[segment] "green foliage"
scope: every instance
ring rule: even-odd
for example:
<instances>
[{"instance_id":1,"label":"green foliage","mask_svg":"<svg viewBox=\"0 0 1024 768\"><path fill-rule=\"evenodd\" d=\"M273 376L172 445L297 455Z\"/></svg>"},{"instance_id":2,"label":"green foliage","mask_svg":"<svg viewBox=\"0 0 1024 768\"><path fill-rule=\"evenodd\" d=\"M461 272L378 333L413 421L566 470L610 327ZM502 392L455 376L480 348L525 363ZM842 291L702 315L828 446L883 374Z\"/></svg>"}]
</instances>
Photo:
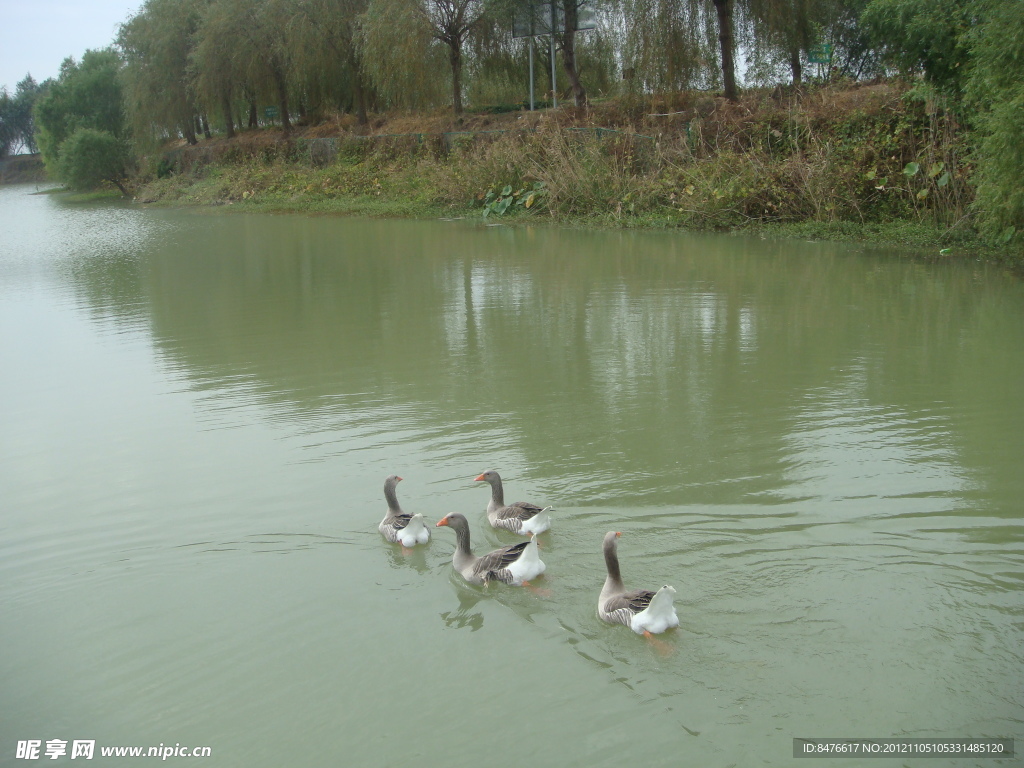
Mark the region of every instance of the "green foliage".
<instances>
[{"instance_id":1,"label":"green foliage","mask_svg":"<svg viewBox=\"0 0 1024 768\"><path fill-rule=\"evenodd\" d=\"M359 46L368 75L387 104L402 108L427 108L443 104L450 93L450 75L443 47L433 39L430 28L416 4L407 0L371 0L362 19Z\"/></svg>"},{"instance_id":2,"label":"green foliage","mask_svg":"<svg viewBox=\"0 0 1024 768\"><path fill-rule=\"evenodd\" d=\"M974 55L974 65L966 88L968 102L973 109L980 138L976 155L977 169L977 197L975 206L982 232L992 241L1024 240L1024 103L1024 46L1024 4L1017 0L988 0L978 4L983 21L972 30L969 38Z\"/></svg>"},{"instance_id":3,"label":"green foliage","mask_svg":"<svg viewBox=\"0 0 1024 768\"><path fill-rule=\"evenodd\" d=\"M876 46L881 49L887 62L907 74L922 72L930 82L952 94L959 94L968 67L970 51L966 35L972 26L974 0L871 0L863 13L861 20Z\"/></svg>"},{"instance_id":4,"label":"green foliage","mask_svg":"<svg viewBox=\"0 0 1024 768\"><path fill-rule=\"evenodd\" d=\"M173 163L169 161L165 156L158 161L155 173L158 179L162 179L170 177L174 172L174 168Z\"/></svg>"},{"instance_id":5,"label":"green foliage","mask_svg":"<svg viewBox=\"0 0 1024 768\"><path fill-rule=\"evenodd\" d=\"M58 170L60 176L72 189L83 191L95 189L105 182L114 183L124 194L128 194L123 185L126 155L124 144L109 132L90 128L79 128L63 142Z\"/></svg>"},{"instance_id":6,"label":"green foliage","mask_svg":"<svg viewBox=\"0 0 1024 768\"><path fill-rule=\"evenodd\" d=\"M69 58L62 65L59 78L44 85L46 92L36 103L35 116L39 146L46 164L52 168L59 168L63 144L77 129L88 128L106 132L119 140L127 139L128 131L124 120L122 87L119 75L120 59L113 49L85 52L80 64Z\"/></svg>"},{"instance_id":7,"label":"green foliage","mask_svg":"<svg viewBox=\"0 0 1024 768\"><path fill-rule=\"evenodd\" d=\"M12 153L21 132L18 127L18 121L14 106L14 100L5 89L0 92L0 161Z\"/></svg>"},{"instance_id":8,"label":"green foliage","mask_svg":"<svg viewBox=\"0 0 1024 768\"><path fill-rule=\"evenodd\" d=\"M118 44L125 58L124 77L126 104L135 129L134 134L138 141L145 137L157 141L180 134L195 144L194 119L198 112L190 86L189 61L200 19L200 5L198 0L146 0L138 13L121 26L118 38Z\"/></svg>"},{"instance_id":9,"label":"green foliage","mask_svg":"<svg viewBox=\"0 0 1024 768\"><path fill-rule=\"evenodd\" d=\"M504 215L512 206L519 206L526 210L536 210L545 205L548 195L545 182L537 181L530 187L526 187L513 191L512 185L505 185L499 193L492 188L482 196L483 212L483 218L488 218L491 214Z\"/></svg>"},{"instance_id":10,"label":"green foliage","mask_svg":"<svg viewBox=\"0 0 1024 768\"><path fill-rule=\"evenodd\" d=\"M22 149L34 154L37 150L33 117L33 107L43 90L30 75L28 75L17 84L15 93L12 97L5 89L0 90L0 159L10 154L18 154Z\"/></svg>"}]
</instances>

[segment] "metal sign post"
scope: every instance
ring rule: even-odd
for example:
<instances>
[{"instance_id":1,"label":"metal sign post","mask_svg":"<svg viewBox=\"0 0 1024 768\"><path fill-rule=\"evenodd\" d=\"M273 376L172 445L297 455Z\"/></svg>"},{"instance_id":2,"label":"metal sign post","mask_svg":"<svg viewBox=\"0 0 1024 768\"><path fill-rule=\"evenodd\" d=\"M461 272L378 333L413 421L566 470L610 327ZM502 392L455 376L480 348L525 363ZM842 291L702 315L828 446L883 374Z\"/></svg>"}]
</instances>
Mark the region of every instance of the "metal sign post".
<instances>
[{"instance_id":1,"label":"metal sign post","mask_svg":"<svg viewBox=\"0 0 1024 768\"><path fill-rule=\"evenodd\" d=\"M534 38L548 36L551 61L551 83L552 105L557 108L557 75L556 44L555 35L562 31L564 24L564 10L561 5L564 0L520 0L513 21L513 38L530 38L530 109L534 110ZM569 0L578 3L576 31L584 31L596 28L596 23L593 11L585 6L588 0Z\"/></svg>"},{"instance_id":2,"label":"metal sign post","mask_svg":"<svg viewBox=\"0 0 1024 768\"><path fill-rule=\"evenodd\" d=\"M550 47L551 69L551 79L552 107L557 109L557 88L556 65L555 32L558 28L556 16L556 4L555 0L551 0L548 4L550 8Z\"/></svg>"},{"instance_id":3,"label":"metal sign post","mask_svg":"<svg viewBox=\"0 0 1024 768\"><path fill-rule=\"evenodd\" d=\"M530 110L534 111L534 38L532 35L529 39L529 58L530 80L529 94Z\"/></svg>"},{"instance_id":4,"label":"metal sign post","mask_svg":"<svg viewBox=\"0 0 1024 768\"><path fill-rule=\"evenodd\" d=\"M830 65L832 60L833 48L832 44L822 44L817 46L811 47L808 51L808 63L814 64L818 64L818 77L824 79L823 69L823 65Z\"/></svg>"}]
</instances>

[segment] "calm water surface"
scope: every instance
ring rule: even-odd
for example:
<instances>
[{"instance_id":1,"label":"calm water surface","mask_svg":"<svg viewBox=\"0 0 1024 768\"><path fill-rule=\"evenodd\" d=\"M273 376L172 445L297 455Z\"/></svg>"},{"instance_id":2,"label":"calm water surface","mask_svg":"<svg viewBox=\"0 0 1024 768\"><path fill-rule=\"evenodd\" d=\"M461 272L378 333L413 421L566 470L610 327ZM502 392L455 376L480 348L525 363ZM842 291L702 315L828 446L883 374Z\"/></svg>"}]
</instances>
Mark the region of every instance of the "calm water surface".
<instances>
[{"instance_id":1,"label":"calm water surface","mask_svg":"<svg viewBox=\"0 0 1024 768\"><path fill-rule=\"evenodd\" d=\"M709 766L852 765L851 761L793 761L792 737L1024 737L1024 286L1001 272L970 264L923 264L840 246L713 237L482 226L477 222L396 222L67 205L28 186L0 190L0 762L15 766L18 740L95 740L100 745L209 745L209 766ZM384 477L398 472L403 506L434 521L454 510L469 516L478 552L518 540L483 527L487 488L472 478L489 467L503 473L508 496L555 505L555 527L542 537L546 591L467 587L451 574L452 532L437 528L430 544L407 557L378 535ZM599 543L607 530L617 530L627 586L676 585L681 626L657 646L594 616L604 572ZM929 766L1006 764L1010 761L928 760Z\"/></svg>"}]
</instances>

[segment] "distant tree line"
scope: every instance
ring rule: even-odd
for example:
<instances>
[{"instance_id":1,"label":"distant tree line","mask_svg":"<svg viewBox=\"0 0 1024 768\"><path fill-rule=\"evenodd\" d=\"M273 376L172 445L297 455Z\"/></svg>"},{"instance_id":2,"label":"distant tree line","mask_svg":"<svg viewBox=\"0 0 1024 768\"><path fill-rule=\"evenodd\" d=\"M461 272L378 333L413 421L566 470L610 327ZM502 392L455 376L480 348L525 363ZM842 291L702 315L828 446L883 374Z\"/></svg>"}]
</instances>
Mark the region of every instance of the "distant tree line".
<instances>
[{"instance_id":1,"label":"distant tree line","mask_svg":"<svg viewBox=\"0 0 1024 768\"><path fill-rule=\"evenodd\" d=\"M38 151L35 135L33 108L41 88L30 75L17 84L14 95L9 94L6 89L0 90L0 159L23 152L34 153Z\"/></svg>"},{"instance_id":2,"label":"distant tree line","mask_svg":"<svg viewBox=\"0 0 1024 768\"><path fill-rule=\"evenodd\" d=\"M340 111L365 124L372 111L448 107L458 114L468 106L524 103L527 98L529 40L513 36L513 18L524 13L529 0L149 0L122 26L112 48L65 61L60 76L39 86L27 77L12 97L2 91L0 151L39 146L48 165L69 176L75 170L67 148L102 147L110 180L126 172L133 152L175 137L194 143L214 132L227 136L271 120L290 132L294 119L312 123ZM977 183L986 226L993 233L1024 228L1024 69L1024 3L1019 0L555 0L557 15L558 96L584 108L593 96L662 93L692 89L717 90L727 99L739 99L741 81L748 86L803 83L810 74L860 79L896 73L916 78L951 109L970 119L977 135ZM534 49L539 96L549 91L550 51L545 38ZM575 30L579 17L593 20L593 30Z\"/></svg>"}]
</instances>

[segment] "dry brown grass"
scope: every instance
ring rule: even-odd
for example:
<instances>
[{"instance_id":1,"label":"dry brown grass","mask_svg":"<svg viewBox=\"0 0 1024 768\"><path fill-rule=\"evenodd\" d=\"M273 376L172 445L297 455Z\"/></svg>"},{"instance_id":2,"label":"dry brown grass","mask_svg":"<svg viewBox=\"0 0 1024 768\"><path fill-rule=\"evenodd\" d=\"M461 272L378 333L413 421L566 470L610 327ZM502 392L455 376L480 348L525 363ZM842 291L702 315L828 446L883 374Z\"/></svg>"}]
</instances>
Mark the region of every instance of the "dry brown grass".
<instances>
[{"instance_id":1,"label":"dry brown grass","mask_svg":"<svg viewBox=\"0 0 1024 768\"><path fill-rule=\"evenodd\" d=\"M169 154L178 172L198 179L209 165L220 166L226 186L260 194L291 195L293 189L317 189L335 199L345 194L411 200L429 205L462 207L508 185L517 190L543 182L547 211L565 217L621 219L627 217L705 228L728 228L755 222L934 221L948 226L961 220L971 197L957 127L905 99L905 85L880 83L846 87L835 86L798 93L789 88L749 92L736 104L706 93L690 92L639 99L595 102L587 111L568 106L555 110L455 116L445 113L373 115L369 126L358 126L351 115L330 115L315 126L298 127L286 138L279 129L244 131L231 141L216 139L191 147L176 146ZM948 184L925 172L941 163L954 174ZM312 164L324 178L312 186L292 177L311 173ZM911 160L924 169L912 178L903 171ZM311 144L302 140L336 138L338 142ZM235 181L233 165L247 166Z\"/></svg>"}]
</instances>

